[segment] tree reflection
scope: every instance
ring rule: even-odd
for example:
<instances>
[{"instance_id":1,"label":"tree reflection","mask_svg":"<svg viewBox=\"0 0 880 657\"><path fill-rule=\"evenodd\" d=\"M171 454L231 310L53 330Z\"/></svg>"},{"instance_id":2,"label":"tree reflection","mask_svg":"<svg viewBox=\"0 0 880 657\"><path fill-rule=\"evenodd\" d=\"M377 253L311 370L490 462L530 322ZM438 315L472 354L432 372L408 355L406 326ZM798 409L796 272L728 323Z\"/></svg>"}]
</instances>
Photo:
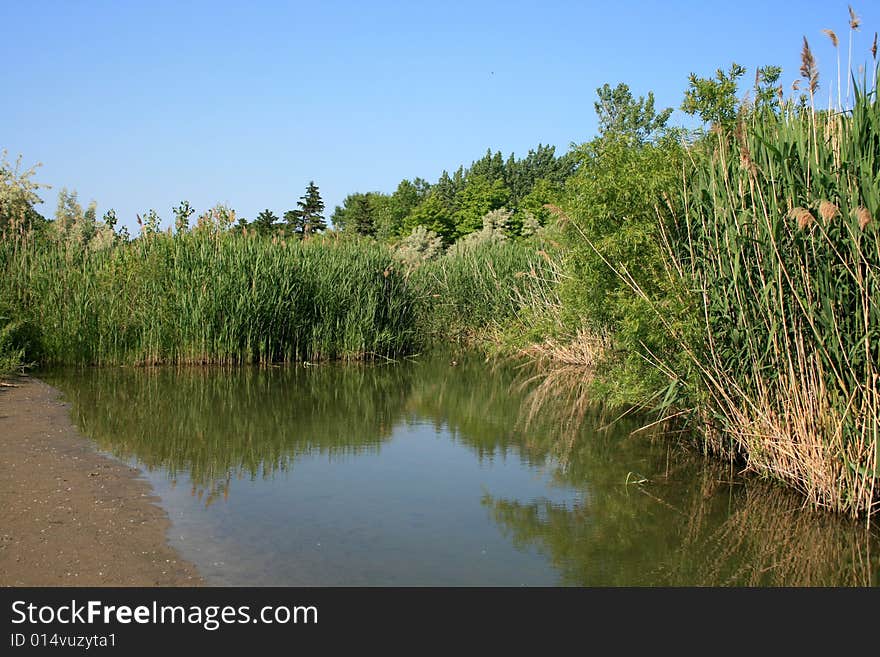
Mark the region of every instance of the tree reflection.
<instances>
[{"instance_id":1,"label":"tree reflection","mask_svg":"<svg viewBox=\"0 0 880 657\"><path fill-rule=\"evenodd\" d=\"M490 362L469 354L439 354L392 365L333 365L261 368L104 369L58 373L46 377L65 391L79 426L106 450L168 472L170 478L188 477L195 495L207 505L228 496L236 479L271 477L277 472L294 469L299 458L324 454L332 461L380 451L396 429L410 423L429 423L474 453L479 460L514 459L549 474L550 486L569 492L573 501L507 498L488 491L481 499L493 522L519 549L539 551L554 567L563 583L574 585L870 585L880 573L878 539L862 526L840 517L803 510L801 499L756 478L740 478L727 467L710 463L665 437L637 431L645 419L611 417L591 401L581 370L540 371L531 365L507 361Z\"/></svg>"}]
</instances>

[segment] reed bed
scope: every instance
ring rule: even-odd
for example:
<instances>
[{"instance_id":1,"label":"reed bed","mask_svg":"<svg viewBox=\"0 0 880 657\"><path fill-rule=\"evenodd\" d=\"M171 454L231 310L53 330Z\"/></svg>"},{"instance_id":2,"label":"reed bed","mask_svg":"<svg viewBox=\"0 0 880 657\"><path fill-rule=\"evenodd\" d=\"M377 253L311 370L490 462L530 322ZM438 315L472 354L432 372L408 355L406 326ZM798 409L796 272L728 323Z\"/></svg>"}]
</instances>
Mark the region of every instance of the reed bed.
<instances>
[{"instance_id":1,"label":"reed bed","mask_svg":"<svg viewBox=\"0 0 880 657\"><path fill-rule=\"evenodd\" d=\"M700 338L680 336L680 347L689 355L697 380L690 390L711 449L744 457L748 468L783 480L802 491L814 505L854 515L870 515L878 509L875 485L878 474L880 311L876 298L880 281L880 241L877 230L880 195L876 174L880 165L880 112L875 89L858 91L851 112L821 112L791 102L778 111L756 111L743 117L734 134L720 134L707 154L697 155L685 175L680 207L685 211L664 225L670 275L678 282L675 288L699 310Z\"/></svg>"},{"instance_id":2,"label":"reed bed","mask_svg":"<svg viewBox=\"0 0 880 657\"><path fill-rule=\"evenodd\" d=\"M395 358L436 343L493 330L517 314L536 288L549 285L538 273L543 261L533 248L509 242L455 250L412 271L400 267L389 248L372 240L315 238L305 241L262 237L237 231L219 232L155 233L99 250L43 239L0 240L0 264L6 274L0 284L0 300L20 335L22 326L34 328L29 352L43 365L265 364L315 360Z\"/></svg>"},{"instance_id":3,"label":"reed bed","mask_svg":"<svg viewBox=\"0 0 880 657\"><path fill-rule=\"evenodd\" d=\"M537 300L551 294L556 281L552 265L541 251L528 243L499 241L470 245L456 245L440 258L429 261L413 271L410 278L414 286L421 291L419 316L421 332L435 340L465 340L477 337L491 340L509 330L512 323L521 318L535 306Z\"/></svg>"},{"instance_id":4,"label":"reed bed","mask_svg":"<svg viewBox=\"0 0 880 657\"><path fill-rule=\"evenodd\" d=\"M413 310L415 296L402 276L395 273L390 252L375 244L314 239L308 242L271 240L252 236L194 233L179 235L152 235L112 248L94 251L60 243L0 243L0 259L6 272L2 294L19 317L40 328L40 361L45 364L270 363L336 358L354 359L380 355L388 358L411 350L416 340Z\"/></svg>"}]
</instances>

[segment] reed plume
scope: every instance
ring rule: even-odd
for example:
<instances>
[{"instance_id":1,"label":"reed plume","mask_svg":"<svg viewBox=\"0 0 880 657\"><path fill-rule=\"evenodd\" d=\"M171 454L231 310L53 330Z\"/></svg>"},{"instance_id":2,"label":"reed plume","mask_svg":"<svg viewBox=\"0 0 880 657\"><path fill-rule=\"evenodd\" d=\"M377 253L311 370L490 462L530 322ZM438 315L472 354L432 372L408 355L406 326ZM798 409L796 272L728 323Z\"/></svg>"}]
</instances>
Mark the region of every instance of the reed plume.
<instances>
[{"instance_id":1,"label":"reed plume","mask_svg":"<svg viewBox=\"0 0 880 657\"><path fill-rule=\"evenodd\" d=\"M861 23L860 17L856 15L851 5L848 5L848 9L850 18L849 25L852 30L859 30Z\"/></svg>"},{"instance_id":2,"label":"reed plume","mask_svg":"<svg viewBox=\"0 0 880 657\"><path fill-rule=\"evenodd\" d=\"M798 227L803 231L814 223L815 223L815 218L808 209L801 207L795 207L790 211L789 216L796 219Z\"/></svg>"},{"instance_id":3,"label":"reed plume","mask_svg":"<svg viewBox=\"0 0 880 657\"><path fill-rule=\"evenodd\" d=\"M859 226L861 230L864 230L868 224L872 223L872 217L870 212L867 208L863 206L859 206L855 211L855 215L858 221Z\"/></svg>"},{"instance_id":4,"label":"reed plume","mask_svg":"<svg viewBox=\"0 0 880 657\"><path fill-rule=\"evenodd\" d=\"M848 5L849 17L849 25L850 29L849 36L849 50L847 71L852 71L853 32L860 30L861 21L860 17L857 16L851 5ZM846 100L847 106L849 105L850 95L851 76L847 75L847 89Z\"/></svg>"},{"instance_id":5,"label":"reed plume","mask_svg":"<svg viewBox=\"0 0 880 657\"><path fill-rule=\"evenodd\" d=\"M803 45L801 57L801 65L800 70L802 77L808 81L812 102L812 97L818 89L819 74L815 59L810 48L807 38L803 36Z\"/></svg>"},{"instance_id":6,"label":"reed plume","mask_svg":"<svg viewBox=\"0 0 880 657\"><path fill-rule=\"evenodd\" d=\"M821 200L819 208L819 213L823 220L827 222L840 215L838 206L826 200Z\"/></svg>"},{"instance_id":7,"label":"reed plume","mask_svg":"<svg viewBox=\"0 0 880 657\"><path fill-rule=\"evenodd\" d=\"M839 41L838 37L834 31L830 29L822 29L823 33L827 35L831 41L835 49L837 57L837 74L838 110L842 109L841 90L840 62ZM829 88L829 105L830 107L831 91Z\"/></svg>"}]
</instances>

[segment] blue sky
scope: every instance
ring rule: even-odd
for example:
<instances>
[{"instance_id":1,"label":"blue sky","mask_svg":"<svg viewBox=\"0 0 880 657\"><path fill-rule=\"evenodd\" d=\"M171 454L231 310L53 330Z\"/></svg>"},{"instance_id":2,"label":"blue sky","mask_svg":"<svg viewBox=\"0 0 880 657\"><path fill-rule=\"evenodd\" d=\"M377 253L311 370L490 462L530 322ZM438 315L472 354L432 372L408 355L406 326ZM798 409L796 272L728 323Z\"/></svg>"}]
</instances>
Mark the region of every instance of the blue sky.
<instances>
[{"instance_id":1,"label":"blue sky","mask_svg":"<svg viewBox=\"0 0 880 657\"><path fill-rule=\"evenodd\" d=\"M802 36L808 36L822 71L822 94L836 75L836 58L822 28L833 28L841 38L843 62L846 66L847 3L830 0L794 2L553 2L333 2L120 2L0 0L0 56L3 60L0 146L27 163L43 162L37 179L54 187L43 192L43 213L51 217L60 187L76 188L83 203L97 199L100 213L114 206L123 224L134 227L135 214L154 207L168 225L172 206L186 198L199 210L223 201L251 220L265 206L279 213L294 206L309 180L317 182L330 211L354 191L393 191L400 179L418 176L431 180L481 156L487 148L520 155L541 142L564 150L595 135L594 90L604 83L627 82L638 95L653 90L659 106L679 106L691 71L705 76L734 60L748 67L751 80L755 65L780 64L786 86L797 77ZM864 21L855 41L855 62L867 62L874 31L880 28L880 6L863 0L853 6Z\"/></svg>"}]
</instances>

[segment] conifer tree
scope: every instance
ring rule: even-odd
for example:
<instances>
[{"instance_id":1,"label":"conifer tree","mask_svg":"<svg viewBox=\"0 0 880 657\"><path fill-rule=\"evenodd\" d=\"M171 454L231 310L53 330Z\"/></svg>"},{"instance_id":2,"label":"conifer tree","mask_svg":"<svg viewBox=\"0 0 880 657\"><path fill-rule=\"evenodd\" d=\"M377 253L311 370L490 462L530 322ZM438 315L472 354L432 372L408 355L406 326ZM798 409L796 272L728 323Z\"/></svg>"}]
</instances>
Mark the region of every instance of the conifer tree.
<instances>
[{"instance_id":1,"label":"conifer tree","mask_svg":"<svg viewBox=\"0 0 880 657\"><path fill-rule=\"evenodd\" d=\"M349 221L352 229L360 235L371 236L375 234L376 230L370 199L368 195L360 195L355 201L351 213Z\"/></svg>"},{"instance_id":2,"label":"conifer tree","mask_svg":"<svg viewBox=\"0 0 880 657\"><path fill-rule=\"evenodd\" d=\"M265 235L270 235L275 229L278 218L270 209L265 209L259 213L251 225L256 230L258 234Z\"/></svg>"},{"instance_id":3,"label":"conifer tree","mask_svg":"<svg viewBox=\"0 0 880 657\"><path fill-rule=\"evenodd\" d=\"M305 194L300 199L297 203L297 209L285 212L284 218L293 234L301 238L307 237L312 234L326 229L326 222L322 213L325 207L317 186L314 181L310 181Z\"/></svg>"}]
</instances>

